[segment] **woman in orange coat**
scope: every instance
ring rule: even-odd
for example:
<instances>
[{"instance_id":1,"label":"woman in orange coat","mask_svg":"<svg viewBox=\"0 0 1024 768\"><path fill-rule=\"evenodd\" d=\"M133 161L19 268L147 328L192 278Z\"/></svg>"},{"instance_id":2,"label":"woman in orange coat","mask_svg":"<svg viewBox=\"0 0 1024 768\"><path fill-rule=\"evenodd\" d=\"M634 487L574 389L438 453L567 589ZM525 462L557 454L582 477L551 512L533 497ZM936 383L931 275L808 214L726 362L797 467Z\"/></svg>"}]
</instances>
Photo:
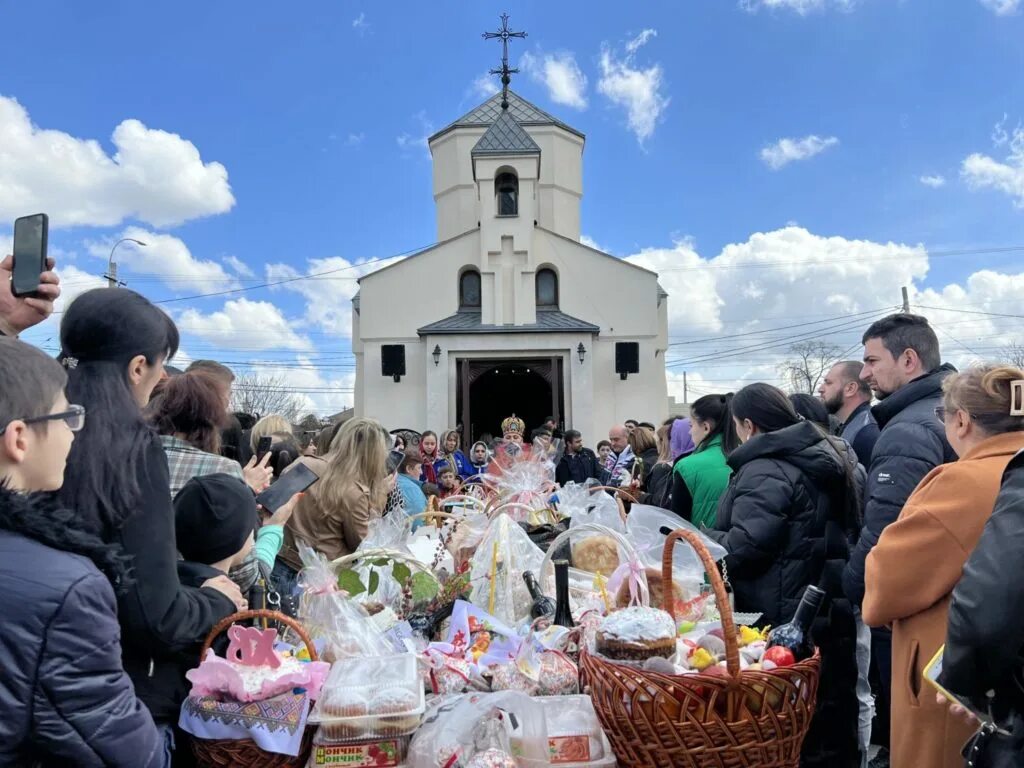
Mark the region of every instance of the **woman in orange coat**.
<instances>
[{"instance_id":1,"label":"woman in orange coat","mask_svg":"<svg viewBox=\"0 0 1024 768\"><path fill-rule=\"evenodd\" d=\"M959 461L937 467L923 479L906 503L897 521L886 529L867 559L865 596L862 609L865 622L871 626L892 625L892 698L890 754L892 768L960 768L964 763L960 750L975 729L963 720L949 714L947 707L936 702L935 691L923 682L922 671L945 641L951 594L993 508L1004 469L1011 458L1024 447L1024 417L1011 415L1011 388L1013 381L1024 379L1024 372L1016 368L987 366L946 378L943 403L935 412L943 421L949 442L959 456Z\"/></svg>"}]
</instances>

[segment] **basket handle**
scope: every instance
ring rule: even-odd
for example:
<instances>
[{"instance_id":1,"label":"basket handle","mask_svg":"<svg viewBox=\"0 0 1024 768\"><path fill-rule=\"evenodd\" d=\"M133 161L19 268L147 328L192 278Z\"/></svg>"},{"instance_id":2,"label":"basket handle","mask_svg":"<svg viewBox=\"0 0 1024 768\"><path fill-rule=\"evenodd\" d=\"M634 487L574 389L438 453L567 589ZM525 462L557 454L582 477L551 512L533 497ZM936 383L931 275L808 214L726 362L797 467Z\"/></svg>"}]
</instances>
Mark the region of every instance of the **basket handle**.
<instances>
[{"instance_id":1,"label":"basket handle","mask_svg":"<svg viewBox=\"0 0 1024 768\"><path fill-rule=\"evenodd\" d=\"M200 662L204 659L216 638L234 623L256 618L269 619L284 624L296 632L305 645L311 661L318 661L318 655L314 645L304 627L296 620L280 612L264 609L251 609L237 612L226 617L213 627L203 644L200 654Z\"/></svg>"},{"instance_id":2,"label":"basket handle","mask_svg":"<svg viewBox=\"0 0 1024 768\"><path fill-rule=\"evenodd\" d=\"M703 563L712 585L721 618L725 644L727 669L730 675L734 677L739 674L740 668L737 632L732 611L724 583L715 562L700 538L695 532L684 529L678 529L667 534L663 553L662 568L662 583L664 610L670 614L675 624L674 602L672 585L673 565L673 548L676 541L683 538L691 545Z\"/></svg>"}]
</instances>

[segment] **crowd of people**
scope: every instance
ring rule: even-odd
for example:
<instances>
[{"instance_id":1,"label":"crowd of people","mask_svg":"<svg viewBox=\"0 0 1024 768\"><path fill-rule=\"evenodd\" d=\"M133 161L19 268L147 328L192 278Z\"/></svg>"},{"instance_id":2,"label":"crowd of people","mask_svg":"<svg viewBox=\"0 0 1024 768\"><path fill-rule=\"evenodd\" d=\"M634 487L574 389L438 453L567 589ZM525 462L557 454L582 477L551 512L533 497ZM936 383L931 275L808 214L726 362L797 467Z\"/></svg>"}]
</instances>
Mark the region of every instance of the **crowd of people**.
<instances>
[{"instance_id":1,"label":"crowd of people","mask_svg":"<svg viewBox=\"0 0 1024 768\"><path fill-rule=\"evenodd\" d=\"M234 373L215 361L198 361L172 377L164 369L179 347L178 329L168 315L133 290L99 288L78 296L61 319L57 360L13 337L51 314L59 280L45 272L35 298L13 297L0 269L0 587L11 599L0 629L0 765L157 766L190 764L175 724L199 647L215 624L272 590L285 602L296 594L302 543L333 559L355 552L376 515L403 513L417 518L432 498L467 493L521 454L542 454L552 465L555 484L589 483L634 503L661 506L704 532L728 551L721 566L739 611L758 613L771 626L789 622L808 584L828 594L813 631L822 661L817 711L804 746L804 765L865 766L872 742L896 768L1024 764L1024 619L1015 600L1024 589L1017 564L1024 560L1024 372L1010 365L980 365L961 372L942 362L937 337L925 318L903 313L876 322L863 333L863 361L840 361L825 374L818 397L789 395L765 382L699 398L685 417L614 424L592 450L572 424L562 433L554 416L532 430L515 415L502 422L500 439L469 440L464 429L390 432L376 419L361 417L327 427L301 446L289 421L273 414L229 414ZM301 465L319 480L271 514L255 497ZM940 684L962 700L954 707L925 681L925 667L945 643Z\"/></svg>"}]
</instances>

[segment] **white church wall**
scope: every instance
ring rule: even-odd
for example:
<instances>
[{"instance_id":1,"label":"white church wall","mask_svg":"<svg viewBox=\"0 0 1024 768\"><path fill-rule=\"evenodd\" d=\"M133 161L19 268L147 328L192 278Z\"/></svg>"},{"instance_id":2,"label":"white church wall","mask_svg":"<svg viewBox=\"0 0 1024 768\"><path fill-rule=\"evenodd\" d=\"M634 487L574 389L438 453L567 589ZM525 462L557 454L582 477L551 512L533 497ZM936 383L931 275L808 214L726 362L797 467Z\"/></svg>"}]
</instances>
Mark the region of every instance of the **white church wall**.
<instances>
[{"instance_id":1,"label":"white church wall","mask_svg":"<svg viewBox=\"0 0 1024 768\"><path fill-rule=\"evenodd\" d=\"M426 409L426 395L425 384L427 369L425 354L426 345L418 338L366 342L363 346L361 376L357 385L360 396L356 401L356 416L367 416L378 419L389 429L404 427L423 429L423 415ZM384 343L404 343L406 348L406 375L397 383L390 377L381 375L381 348Z\"/></svg>"},{"instance_id":2,"label":"white church wall","mask_svg":"<svg viewBox=\"0 0 1024 768\"><path fill-rule=\"evenodd\" d=\"M525 129L541 149L541 169L538 190L538 213L537 218L539 225L577 241L580 235L580 202L583 193L582 180L582 169L583 139L556 126L530 126Z\"/></svg>"},{"instance_id":3,"label":"white church wall","mask_svg":"<svg viewBox=\"0 0 1024 768\"><path fill-rule=\"evenodd\" d=\"M433 194L436 205L438 241L444 241L476 227L478 219L477 191L470 152L486 129L482 128L462 128L447 132L429 145L433 161Z\"/></svg>"},{"instance_id":4,"label":"white church wall","mask_svg":"<svg viewBox=\"0 0 1024 768\"><path fill-rule=\"evenodd\" d=\"M633 341L637 337L655 335L658 328L657 275L542 230L538 229L534 237L534 259L537 264L549 263L555 266L559 276L560 309L566 313L600 326L602 336L623 337Z\"/></svg>"},{"instance_id":5,"label":"white church wall","mask_svg":"<svg viewBox=\"0 0 1024 768\"><path fill-rule=\"evenodd\" d=\"M428 252L405 260L362 278L360 282L360 319L363 340L390 338L415 338L416 329L455 313L458 309L458 274L465 265L479 265L479 233L475 230L459 238L441 245Z\"/></svg>"},{"instance_id":6,"label":"white church wall","mask_svg":"<svg viewBox=\"0 0 1024 768\"><path fill-rule=\"evenodd\" d=\"M483 322L487 324L505 324L522 325L536 322L533 292L524 290L524 286L531 285L533 268L532 245L536 215L536 185L538 161L536 157L523 156L519 157L483 157L476 160L476 174L480 190L481 251L480 262L482 274L491 275L485 282L483 301ZM493 192L495 178L506 170L514 170L519 180L518 214L514 216L497 216L497 201ZM509 254L502 254L506 238L511 238L514 266L509 275L500 265Z\"/></svg>"},{"instance_id":7,"label":"white church wall","mask_svg":"<svg viewBox=\"0 0 1024 768\"><path fill-rule=\"evenodd\" d=\"M615 340L602 340L595 343L593 372L594 384L594 419L602 438L607 437L607 428L631 418L656 422L667 417L667 392L664 373L664 362L660 355L655 357L657 343L652 337L645 340L632 339L639 341L639 374L630 374L625 381L615 371Z\"/></svg>"}]
</instances>

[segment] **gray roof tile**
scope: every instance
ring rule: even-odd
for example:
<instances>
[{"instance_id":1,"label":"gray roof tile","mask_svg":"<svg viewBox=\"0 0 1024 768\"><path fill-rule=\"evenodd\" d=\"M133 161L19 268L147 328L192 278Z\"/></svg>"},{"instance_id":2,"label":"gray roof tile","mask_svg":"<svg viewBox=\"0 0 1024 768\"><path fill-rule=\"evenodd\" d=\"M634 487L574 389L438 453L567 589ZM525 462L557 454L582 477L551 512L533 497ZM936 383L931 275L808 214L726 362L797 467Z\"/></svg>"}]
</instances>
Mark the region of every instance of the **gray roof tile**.
<instances>
[{"instance_id":1,"label":"gray roof tile","mask_svg":"<svg viewBox=\"0 0 1024 768\"><path fill-rule=\"evenodd\" d=\"M504 110L472 149L472 155L538 154L541 150L536 143L516 121L507 110Z\"/></svg>"},{"instance_id":2,"label":"gray roof tile","mask_svg":"<svg viewBox=\"0 0 1024 768\"><path fill-rule=\"evenodd\" d=\"M458 334L469 333L476 334L499 333L587 333L596 334L600 332L600 327L555 310L537 310L537 323L526 325L482 325L480 312L461 311L451 316L419 328L417 332L420 336L436 334Z\"/></svg>"},{"instance_id":3,"label":"gray roof tile","mask_svg":"<svg viewBox=\"0 0 1024 768\"><path fill-rule=\"evenodd\" d=\"M517 123L529 126L554 125L562 128L584 139L584 133L562 122L509 89L509 107L508 111ZM430 137L430 141L456 127L472 127L489 126L497 120L503 111L501 107L501 93L499 92L489 99Z\"/></svg>"}]
</instances>

